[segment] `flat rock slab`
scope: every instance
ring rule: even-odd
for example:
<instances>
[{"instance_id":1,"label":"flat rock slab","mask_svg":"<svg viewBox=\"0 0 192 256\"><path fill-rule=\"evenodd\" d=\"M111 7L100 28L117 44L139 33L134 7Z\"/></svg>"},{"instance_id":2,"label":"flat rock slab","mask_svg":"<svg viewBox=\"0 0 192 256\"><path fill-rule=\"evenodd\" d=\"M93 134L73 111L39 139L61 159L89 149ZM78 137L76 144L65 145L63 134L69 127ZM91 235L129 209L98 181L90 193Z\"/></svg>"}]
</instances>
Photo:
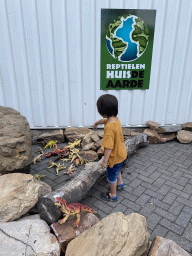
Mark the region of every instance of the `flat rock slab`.
<instances>
[{"instance_id":1,"label":"flat rock slab","mask_svg":"<svg viewBox=\"0 0 192 256\"><path fill-rule=\"evenodd\" d=\"M163 140L162 142L159 134L158 134L156 130L146 129L144 130L144 134L146 134L148 138L149 142L149 143L154 144L164 143L163 142Z\"/></svg>"},{"instance_id":2,"label":"flat rock slab","mask_svg":"<svg viewBox=\"0 0 192 256\"><path fill-rule=\"evenodd\" d=\"M168 126L169 125L165 126L162 126L155 130L159 133L174 133L175 131L175 133L182 129L182 126L180 125L172 125Z\"/></svg>"},{"instance_id":3,"label":"flat rock slab","mask_svg":"<svg viewBox=\"0 0 192 256\"><path fill-rule=\"evenodd\" d=\"M189 254L174 242L174 241L157 236L154 240L151 246L148 256L189 256Z\"/></svg>"},{"instance_id":4,"label":"flat rock slab","mask_svg":"<svg viewBox=\"0 0 192 256\"><path fill-rule=\"evenodd\" d=\"M171 133L159 134L156 130L146 129L145 128L144 132L148 137L150 143L153 144L158 144L166 142L172 140L176 137L175 133Z\"/></svg>"},{"instance_id":5,"label":"flat rock slab","mask_svg":"<svg viewBox=\"0 0 192 256\"><path fill-rule=\"evenodd\" d=\"M77 138L77 140L81 140L82 141L86 134L91 133L89 132L93 131L87 128L81 127L83 128L76 128L72 127L70 128L66 128L64 134L68 140L70 142L74 142Z\"/></svg>"},{"instance_id":6,"label":"flat rock slab","mask_svg":"<svg viewBox=\"0 0 192 256\"><path fill-rule=\"evenodd\" d=\"M94 256L101 255L101 251L103 256L107 256L111 255L116 256L141 256L145 254L148 250L149 246L149 238L150 236L147 230L146 218L140 214L134 213L129 215L125 215L119 211L115 213L111 214L97 223L92 227L84 232L68 244L66 252L66 256Z\"/></svg>"},{"instance_id":7,"label":"flat rock slab","mask_svg":"<svg viewBox=\"0 0 192 256\"><path fill-rule=\"evenodd\" d=\"M190 143L192 140L192 132L190 131L182 130L177 133L177 139L180 141L178 142L185 143Z\"/></svg>"},{"instance_id":8,"label":"flat rock slab","mask_svg":"<svg viewBox=\"0 0 192 256\"><path fill-rule=\"evenodd\" d=\"M75 217L77 216L72 216L68 219L66 223L62 224L57 223L53 223L50 227L52 228L55 235L60 243L62 248L65 249L68 243L73 239L80 235L81 233L90 228L99 221L98 217L92 213L90 213L84 212L80 214L80 220L79 227L75 227L74 229L73 225L77 218Z\"/></svg>"},{"instance_id":9,"label":"flat rock slab","mask_svg":"<svg viewBox=\"0 0 192 256\"><path fill-rule=\"evenodd\" d=\"M29 256L33 255L38 256L47 256L51 255L58 256L60 255L61 246L54 235L50 233L50 229L48 225L42 220L22 220L24 221L19 221L4 223L0 223L0 255L11 256L20 256L24 255Z\"/></svg>"},{"instance_id":10,"label":"flat rock slab","mask_svg":"<svg viewBox=\"0 0 192 256\"><path fill-rule=\"evenodd\" d=\"M37 141L39 141L43 140L47 142L53 140L55 141L56 140L59 142L57 143L62 143L64 140L64 133L62 129L58 130L56 130L52 132L50 132L42 133L39 137L38 135Z\"/></svg>"},{"instance_id":11,"label":"flat rock slab","mask_svg":"<svg viewBox=\"0 0 192 256\"><path fill-rule=\"evenodd\" d=\"M159 124L157 122L151 121L147 121L147 124L150 128L155 130L159 128Z\"/></svg>"},{"instance_id":12,"label":"flat rock slab","mask_svg":"<svg viewBox=\"0 0 192 256\"><path fill-rule=\"evenodd\" d=\"M192 131L192 122L186 122L188 123L184 123L182 126L182 127L184 130L188 130Z\"/></svg>"},{"instance_id":13,"label":"flat rock slab","mask_svg":"<svg viewBox=\"0 0 192 256\"><path fill-rule=\"evenodd\" d=\"M164 134L159 134L160 136L161 141L165 142L175 139L173 138L177 138L176 137L175 133L167 133L169 134L166 133Z\"/></svg>"}]
</instances>

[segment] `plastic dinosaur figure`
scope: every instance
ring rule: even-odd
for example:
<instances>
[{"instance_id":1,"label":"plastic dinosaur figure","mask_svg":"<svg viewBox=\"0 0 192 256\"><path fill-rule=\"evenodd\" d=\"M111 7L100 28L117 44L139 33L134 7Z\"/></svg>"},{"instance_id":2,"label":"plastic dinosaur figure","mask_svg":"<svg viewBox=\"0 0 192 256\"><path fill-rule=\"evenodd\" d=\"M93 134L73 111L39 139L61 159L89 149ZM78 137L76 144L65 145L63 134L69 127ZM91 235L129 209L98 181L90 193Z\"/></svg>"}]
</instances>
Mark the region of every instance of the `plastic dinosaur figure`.
<instances>
[{"instance_id":1,"label":"plastic dinosaur figure","mask_svg":"<svg viewBox=\"0 0 192 256\"><path fill-rule=\"evenodd\" d=\"M57 164L53 162L50 162L49 164L50 166L46 168L50 168L56 166L56 175L59 175L58 171L59 173L59 170L64 169L67 167L63 167L65 166L60 164L61 163Z\"/></svg>"},{"instance_id":2,"label":"plastic dinosaur figure","mask_svg":"<svg viewBox=\"0 0 192 256\"><path fill-rule=\"evenodd\" d=\"M50 157L55 155L59 155L58 154L63 152L63 150L62 149L58 149L56 144L55 147L55 151L51 151L51 152L45 154L45 157L49 158Z\"/></svg>"},{"instance_id":3,"label":"plastic dinosaur figure","mask_svg":"<svg viewBox=\"0 0 192 256\"><path fill-rule=\"evenodd\" d=\"M59 224L61 224L65 223L70 216L75 215L77 216L77 220L76 221L73 225L74 227L78 227L80 222L80 213L84 211L91 212L95 214L97 214L97 212L85 205L78 203L67 204L67 201L61 198L57 197L56 196L56 201L55 205L60 206L62 211L65 215L64 218L59 221L58 220Z\"/></svg>"},{"instance_id":4,"label":"plastic dinosaur figure","mask_svg":"<svg viewBox=\"0 0 192 256\"><path fill-rule=\"evenodd\" d=\"M77 154L79 151L79 150L75 148L76 149L71 149L70 151L69 160L70 158L72 163L78 156L77 155Z\"/></svg>"},{"instance_id":5,"label":"plastic dinosaur figure","mask_svg":"<svg viewBox=\"0 0 192 256\"><path fill-rule=\"evenodd\" d=\"M44 148L45 149L54 147L55 145L58 141L49 141Z\"/></svg>"},{"instance_id":6,"label":"plastic dinosaur figure","mask_svg":"<svg viewBox=\"0 0 192 256\"><path fill-rule=\"evenodd\" d=\"M68 168L67 170L69 171L65 172L64 173L64 174L68 174L71 175L75 170L75 168L72 163Z\"/></svg>"},{"instance_id":7,"label":"plastic dinosaur figure","mask_svg":"<svg viewBox=\"0 0 192 256\"><path fill-rule=\"evenodd\" d=\"M80 159L79 158L75 160L76 166L80 165Z\"/></svg>"},{"instance_id":8,"label":"plastic dinosaur figure","mask_svg":"<svg viewBox=\"0 0 192 256\"><path fill-rule=\"evenodd\" d=\"M42 178L46 176L47 175L43 175L35 174L34 175L35 178L40 180Z\"/></svg>"},{"instance_id":9,"label":"plastic dinosaur figure","mask_svg":"<svg viewBox=\"0 0 192 256\"><path fill-rule=\"evenodd\" d=\"M82 165L84 162L84 160L82 159L78 153L79 153L79 150L75 148L70 150L70 153L69 160L70 158L72 163L77 157L79 158L78 165Z\"/></svg>"},{"instance_id":10,"label":"plastic dinosaur figure","mask_svg":"<svg viewBox=\"0 0 192 256\"><path fill-rule=\"evenodd\" d=\"M62 158L69 156L70 152L70 148L63 148L62 151L63 149L62 155L59 157Z\"/></svg>"},{"instance_id":11,"label":"plastic dinosaur figure","mask_svg":"<svg viewBox=\"0 0 192 256\"><path fill-rule=\"evenodd\" d=\"M70 144L64 148L74 148L76 146L80 146L80 144L81 140L77 140L77 139L72 143L69 142L68 144Z\"/></svg>"},{"instance_id":12,"label":"plastic dinosaur figure","mask_svg":"<svg viewBox=\"0 0 192 256\"><path fill-rule=\"evenodd\" d=\"M81 157L81 162L79 158L78 158L75 160L76 166L81 165L84 163L88 163L89 161L85 159L82 159Z\"/></svg>"},{"instance_id":13,"label":"plastic dinosaur figure","mask_svg":"<svg viewBox=\"0 0 192 256\"><path fill-rule=\"evenodd\" d=\"M44 154L40 154L34 158L32 162L34 165L37 161L41 161L42 157Z\"/></svg>"},{"instance_id":14,"label":"plastic dinosaur figure","mask_svg":"<svg viewBox=\"0 0 192 256\"><path fill-rule=\"evenodd\" d=\"M68 159L61 159L61 161L66 162L70 161L70 159L66 158Z\"/></svg>"}]
</instances>

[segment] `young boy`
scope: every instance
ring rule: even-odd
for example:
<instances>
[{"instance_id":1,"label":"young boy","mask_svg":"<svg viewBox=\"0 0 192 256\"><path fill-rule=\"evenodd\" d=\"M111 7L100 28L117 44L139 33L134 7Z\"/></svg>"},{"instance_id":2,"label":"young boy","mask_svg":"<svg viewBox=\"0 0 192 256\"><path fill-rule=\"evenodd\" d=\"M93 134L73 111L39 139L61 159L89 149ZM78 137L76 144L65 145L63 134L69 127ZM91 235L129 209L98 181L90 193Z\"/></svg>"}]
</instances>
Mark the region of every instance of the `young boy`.
<instances>
[{"instance_id":1,"label":"young boy","mask_svg":"<svg viewBox=\"0 0 192 256\"><path fill-rule=\"evenodd\" d=\"M120 120L116 117L118 113L118 100L114 95L106 94L99 97L97 101L97 108L100 115L104 118L94 123L93 129L97 127L98 124L104 124L104 135L103 140L101 146L104 147L104 158L101 164L102 168L107 168L107 178L110 184L110 192L101 194L101 198L108 201L117 201L118 197L116 194L116 189L120 190L124 189L124 184L122 180L121 173L121 167L123 166L124 162L127 157L127 154L124 142L123 134L122 133L121 124ZM109 166L107 165L109 161Z\"/></svg>"}]
</instances>

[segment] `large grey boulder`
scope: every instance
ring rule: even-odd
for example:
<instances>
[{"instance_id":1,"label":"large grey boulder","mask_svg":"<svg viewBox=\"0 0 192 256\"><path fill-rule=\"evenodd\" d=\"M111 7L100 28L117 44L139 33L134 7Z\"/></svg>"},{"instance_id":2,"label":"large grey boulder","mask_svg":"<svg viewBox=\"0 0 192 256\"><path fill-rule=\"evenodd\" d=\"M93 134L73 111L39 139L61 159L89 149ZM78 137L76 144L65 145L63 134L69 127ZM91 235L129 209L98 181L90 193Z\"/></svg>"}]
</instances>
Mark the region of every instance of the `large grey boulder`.
<instances>
[{"instance_id":1,"label":"large grey boulder","mask_svg":"<svg viewBox=\"0 0 192 256\"><path fill-rule=\"evenodd\" d=\"M15 220L19 218L26 213L35 205L39 198L42 192L42 185L36 181L36 180L32 175L28 174L16 173L11 173L13 174L8 174L0 176L0 223L2 222L6 222Z\"/></svg>"},{"instance_id":2,"label":"large grey boulder","mask_svg":"<svg viewBox=\"0 0 192 256\"><path fill-rule=\"evenodd\" d=\"M5 223L0 223L0 255L9 256L20 256L24 255L29 256L50 256L48 255L59 256L60 254L61 246L54 235L50 233L50 229L48 225L43 220L37 219L35 220L24 220Z\"/></svg>"},{"instance_id":3,"label":"large grey boulder","mask_svg":"<svg viewBox=\"0 0 192 256\"><path fill-rule=\"evenodd\" d=\"M35 215L31 215L25 216L26 215L22 216L20 216L22 217L14 221L20 221L27 220L31 220L40 219L40 214L33 214Z\"/></svg>"},{"instance_id":4,"label":"large grey boulder","mask_svg":"<svg viewBox=\"0 0 192 256\"><path fill-rule=\"evenodd\" d=\"M141 256L148 252L150 242L149 239L150 236L147 230L146 219L145 217L139 214L135 213L128 215L127 216L120 212L118 212L110 215L100 221L93 226L89 229L85 231L76 238L69 243L67 247L66 256L96 256L98 255L107 256L111 255L116 256Z\"/></svg>"},{"instance_id":5,"label":"large grey boulder","mask_svg":"<svg viewBox=\"0 0 192 256\"><path fill-rule=\"evenodd\" d=\"M30 164L32 159L31 140L31 134L29 124L24 116L23 116L17 111L11 108L0 106L0 173L4 171L12 171L16 170L21 169Z\"/></svg>"},{"instance_id":6,"label":"large grey boulder","mask_svg":"<svg viewBox=\"0 0 192 256\"><path fill-rule=\"evenodd\" d=\"M41 180L36 179L37 182L42 186L41 193L39 199L43 196L44 196L51 193L52 191L52 187L46 183L41 181ZM38 211L37 204L35 204L29 211L29 213L39 213Z\"/></svg>"}]
</instances>

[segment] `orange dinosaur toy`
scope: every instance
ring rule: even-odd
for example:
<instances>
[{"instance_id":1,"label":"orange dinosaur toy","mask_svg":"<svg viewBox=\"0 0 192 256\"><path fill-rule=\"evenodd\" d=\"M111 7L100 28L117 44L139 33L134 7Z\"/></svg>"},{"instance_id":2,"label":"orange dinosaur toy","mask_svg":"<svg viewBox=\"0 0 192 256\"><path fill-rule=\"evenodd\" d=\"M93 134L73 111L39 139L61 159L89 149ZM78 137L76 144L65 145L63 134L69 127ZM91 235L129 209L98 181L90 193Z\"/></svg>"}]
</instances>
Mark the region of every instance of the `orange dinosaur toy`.
<instances>
[{"instance_id":1,"label":"orange dinosaur toy","mask_svg":"<svg viewBox=\"0 0 192 256\"><path fill-rule=\"evenodd\" d=\"M68 218L72 215L76 215L77 217L77 219L73 226L76 227L80 226L79 225L80 219L80 213L84 211L91 212L95 214L97 214L98 213L87 206L79 203L77 203L67 204L67 201L61 198L57 197L56 196L56 201L55 205L60 206L62 211L65 215L65 217L59 221L58 220L59 224L62 224L66 222Z\"/></svg>"},{"instance_id":2,"label":"orange dinosaur toy","mask_svg":"<svg viewBox=\"0 0 192 256\"><path fill-rule=\"evenodd\" d=\"M63 152L63 149L59 149L58 150L57 145L55 145L55 151L51 151L51 152L45 154L45 157L49 158L50 157L56 155L57 155Z\"/></svg>"}]
</instances>

